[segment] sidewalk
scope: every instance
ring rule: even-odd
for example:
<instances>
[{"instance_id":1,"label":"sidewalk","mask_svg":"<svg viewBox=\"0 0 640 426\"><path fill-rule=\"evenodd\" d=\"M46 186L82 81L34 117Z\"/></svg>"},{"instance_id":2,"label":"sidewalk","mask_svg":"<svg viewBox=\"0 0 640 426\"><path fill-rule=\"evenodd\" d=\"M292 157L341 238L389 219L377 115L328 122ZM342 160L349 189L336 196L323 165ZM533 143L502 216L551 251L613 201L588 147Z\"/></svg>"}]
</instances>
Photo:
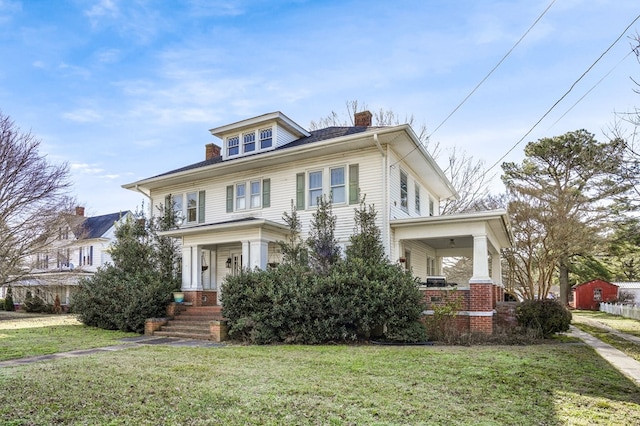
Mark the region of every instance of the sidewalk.
<instances>
[{"instance_id":1,"label":"sidewalk","mask_svg":"<svg viewBox=\"0 0 640 426\"><path fill-rule=\"evenodd\" d=\"M90 355L103 352L110 352L139 347L139 345L160 345L198 347L219 347L224 346L223 344L205 341L186 339L171 338L148 336L144 336L120 339L124 343L120 345L87 349L37 356L16 359L4 361L0 361L0 368L17 366L63 358L70 358Z\"/></svg>"},{"instance_id":2,"label":"sidewalk","mask_svg":"<svg viewBox=\"0 0 640 426\"><path fill-rule=\"evenodd\" d=\"M582 340L588 345L595 349L598 354L620 372L640 386L640 362L628 356L621 351L606 343L605 343L589 334L580 330L572 325L569 334ZM623 338L630 338L638 339L637 337L618 332L616 330L616 335L621 334ZM633 339L626 340L634 341Z\"/></svg>"}]
</instances>

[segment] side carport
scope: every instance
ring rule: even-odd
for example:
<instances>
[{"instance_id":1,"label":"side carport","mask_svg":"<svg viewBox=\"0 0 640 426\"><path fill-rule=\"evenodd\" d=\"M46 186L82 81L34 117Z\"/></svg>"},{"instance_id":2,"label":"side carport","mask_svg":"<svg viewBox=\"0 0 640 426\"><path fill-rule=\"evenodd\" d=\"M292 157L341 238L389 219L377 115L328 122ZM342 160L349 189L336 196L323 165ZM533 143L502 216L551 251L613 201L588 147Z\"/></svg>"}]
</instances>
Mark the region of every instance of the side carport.
<instances>
[{"instance_id":1,"label":"side carport","mask_svg":"<svg viewBox=\"0 0 640 426\"><path fill-rule=\"evenodd\" d=\"M496 303L503 300L504 290L500 257L501 249L511 247L512 237L508 216L505 210L488 211L416 218L396 219L389 222L392 232L392 251L399 258L405 244L418 242L430 247L434 252L439 265L443 258L460 256L471 257L473 261L473 273L468 283L462 283L457 290L468 292L466 310L458 314L468 316L469 331L473 332L492 333L494 328L494 318Z\"/></svg>"}]
</instances>

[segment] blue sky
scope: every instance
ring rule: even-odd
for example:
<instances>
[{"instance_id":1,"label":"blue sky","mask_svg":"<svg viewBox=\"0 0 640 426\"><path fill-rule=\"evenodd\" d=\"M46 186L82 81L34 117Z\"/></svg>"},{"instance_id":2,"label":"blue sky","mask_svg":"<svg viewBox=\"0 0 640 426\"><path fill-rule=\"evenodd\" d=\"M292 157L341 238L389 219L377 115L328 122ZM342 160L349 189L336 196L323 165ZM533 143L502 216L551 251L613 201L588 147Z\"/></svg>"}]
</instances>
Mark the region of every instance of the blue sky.
<instances>
[{"instance_id":1,"label":"blue sky","mask_svg":"<svg viewBox=\"0 0 640 426\"><path fill-rule=\"evenodd\" d=\"M72 173L73 193L91 216L140 206L143 197L120 186L204 159L204 144L217 141L208 129L267 112L281 111L304 127L333 111L346 115L345 101L364 101L371 110L392 109L402 117L413 114L417 125L425 123L429 132L434 130L489 72L541 14L552 0L279 1L131 0L0 0L0 111L11 117L22 130L33 132L42 142L41 151L53 162L68 162ZM638 0L557 0L536 26L475 94L430 137L444 149L461 149L490 166L514 146L640 13ZM640 104L631 76L640 82L640 65L630 52L630 37L640 32L639 20L556 108L505 160L521 161L525 142L584 128L604 140L603 131L612 126L616 112L629 112ZM567 112L590 89L594 90Z\"/></svg>"}]
</instances>

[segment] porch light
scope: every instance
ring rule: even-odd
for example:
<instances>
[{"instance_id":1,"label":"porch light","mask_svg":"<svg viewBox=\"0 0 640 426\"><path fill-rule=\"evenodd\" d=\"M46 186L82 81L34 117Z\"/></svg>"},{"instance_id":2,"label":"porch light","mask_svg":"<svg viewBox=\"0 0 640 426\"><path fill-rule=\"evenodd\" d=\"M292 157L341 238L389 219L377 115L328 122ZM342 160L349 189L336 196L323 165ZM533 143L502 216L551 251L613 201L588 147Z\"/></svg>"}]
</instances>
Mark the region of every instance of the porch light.
<instances>
[{"instance_id":1,"label":"porch light","mask_svg":"<svg viewBox=\"0 0 640 426\"><path fill-rule=\"evenodd\" d=\"M232 260L230 256L226 261L226 268L230 269L231 268Z\"/></svg>"}]
</instances>

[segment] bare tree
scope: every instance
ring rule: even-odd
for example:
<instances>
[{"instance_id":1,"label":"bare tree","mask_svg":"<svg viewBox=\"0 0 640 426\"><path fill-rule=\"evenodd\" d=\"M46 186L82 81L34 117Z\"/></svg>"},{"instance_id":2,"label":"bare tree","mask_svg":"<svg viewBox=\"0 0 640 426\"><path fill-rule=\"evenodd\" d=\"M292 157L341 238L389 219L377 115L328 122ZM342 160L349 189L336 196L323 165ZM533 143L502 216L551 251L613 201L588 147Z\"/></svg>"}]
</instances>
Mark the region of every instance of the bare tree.
<instances>
[{"instance_id":1,"label":"bare tree","mask_svg":"<svg viewBox=\"0 0 640 426\"><path fill-rule=\"evenodd\" d=\"M26 257L44 249L57 232L62 212L68 210L69 200L67 192L70 186L68 164L54 165L38 152L40 141L29 132L25 133L20 130L11 119L0 112L0 283L7 282L10 276L17 280L23 270Z\"/></svg>"}]
</instances>

